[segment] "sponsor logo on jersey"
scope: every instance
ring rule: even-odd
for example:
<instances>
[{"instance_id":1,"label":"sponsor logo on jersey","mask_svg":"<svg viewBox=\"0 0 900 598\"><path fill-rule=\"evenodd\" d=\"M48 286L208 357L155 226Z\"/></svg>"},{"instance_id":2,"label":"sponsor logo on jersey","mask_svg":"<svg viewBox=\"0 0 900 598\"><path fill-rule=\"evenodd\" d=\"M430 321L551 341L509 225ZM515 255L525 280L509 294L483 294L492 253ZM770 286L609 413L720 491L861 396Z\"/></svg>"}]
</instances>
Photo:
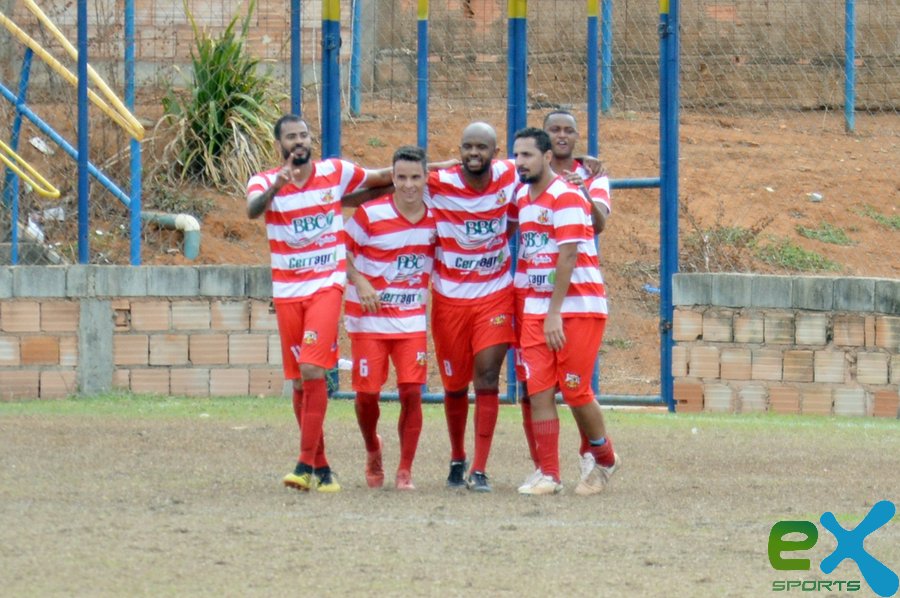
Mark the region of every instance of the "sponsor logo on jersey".
<instances>
[{"instance_id":1,"label":"sponsor logo on jersey","mask_svg":"<svg viewBox=\"0 0 900 598\"><path fill-rule=\"evenodd\" d=\"M552 258L544 254L538 254L533 257L529 262L534 265L538 265L549 264L553 262Z\"/></svg>"},{"instance_id":2,"label":"sponsor logo on jersey","mask_svg":"<svg viewBox=\"0 0 900 598\"><path fill-rule=\"evenodd\" d=\"M426 353L424 352L417 352L416 355L416 364L420 366L425 366L426 364Z\"/></svg>"},{"instance_id":3,"label":"sponsor logo on jersey","mask_svg":"<svg viewBox=\"0 0 900 598\"><path fill-rule=\"evenodd\" d=\"M426 255L421 254L402 254L397 257L396 261L397 275L393 280L401 280L420 273L424 270L426 263Z\"/></svg>"},{"instance_id":4,"label":"sponsor logo on jersey","mask_svg":"<svg viewBox=\"0 0 900 598\"><path fill-rule=\"evenodd\" d=\"M295 234L310 233L315 233L327 229L331 227L334 219L334 212L314 214L293 219L292 223L293 229Z\"/></svg>"},{"instance_id":5,"label":"sponsor logo on jersey","mask_svg":"<svg viewBox=\"0 0 900 598\"><path fill-rule=\"evenodd\" d=\"M490 319L490 324L494 326L502 326L507 320L507 314L500 314L495 316Z\"/></svg>"},{"instance_id":6,"label":"sponsor logo on jersey","mask_svg":"<svg viewBox=\"0 0 900 598\"><path fill-rule=\"evenodd\" d=\"M335 235L328 234L320 236L316 239L315 244L320 247L330 244L336 243L337 239Z\"/></svg>"},{"instance_id":7,"label":"sponsor logo on jersey","mask_svg":"<svg viewBox=\"0 0 900 598\"><path fill-rule=\"evenodd\" d=\"M464 222L465 232L468 237L483 237L497 235L501 230L501 219L497 218L487 220L469 220Z\"/></svg>"},{"instance_id":8,"label":"sponsor logo on jersey","mask_svg":"<svg viewBox=\"0 0 900 598\"><path fill-rule=\"evenodd\" d=\"M576 389L581 383L581 378L579 375L570 373L567 372L565 378L565 386L571 389Z\"/></svg>"},{"instance_id":9,"label":"sponsor logo on jersey","mask_svg":"<svg viewBox=\"0 0 900 598\"><path fill-rule=\"evenodd\" d=\"M454 263L454 267L463 270L471 270L494 271L502 264L504 257L503 251L495 255L491 255L469 259L462 257L457 257Z\"/></svg>"},{"instance_id":10,"label":"sponsor logo on jersey","mask_svg":"<svg viewBox=\"0 0 900 598\"><path fill-rule=\"evenodd\" d=\"M543 249L549 242L550 238L548 233L537 231L526 231L521 234L523 247L531 249Z\"/></svg>"},{"instance_id":11,"label":"sponsor logo on jersey","mask_svg":"<svg viewBox=\"0 0 900 598\"><path fill-rule=\"evenodd\" d=\"M337 256L337 251L331 251L333 252L303 257L290 257L288 261L288 268L295 270L307 270L312 268L316 271L322 271L336 268Z\"/></svg>"},{"instance_id":12,"label":"sponsor logo on jersey","mask_svg":"<svg viewBox=\"0 0 900 598\"><path fill-rule=\"evenodd\" d=\"M555 283L555 269L545 274L528 274L528 285L533 288L539 288L547 286L553 286Z\"/></svg>"},{"instance_id":13,"label":"sponsor logo on jersey","mask_svg":"<svg viewBox=\"0 0 900 598\"><path fill-rule=\"evenodd\" d=\"M316 343L318 336L316 331L306 330L303 336L303 343L307 345L311 345Z\"/></svg>"}]
</instances>

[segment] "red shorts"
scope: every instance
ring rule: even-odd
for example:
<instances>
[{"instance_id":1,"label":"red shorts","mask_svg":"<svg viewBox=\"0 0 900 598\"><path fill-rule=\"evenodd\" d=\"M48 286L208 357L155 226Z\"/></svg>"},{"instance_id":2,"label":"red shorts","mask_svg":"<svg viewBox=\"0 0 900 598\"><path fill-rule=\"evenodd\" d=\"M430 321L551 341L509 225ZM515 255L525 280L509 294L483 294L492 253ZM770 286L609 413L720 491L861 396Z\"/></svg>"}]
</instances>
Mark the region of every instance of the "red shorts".
<instances>
[{"instance_id":1,"label":"red shorts","mask_svg":"<svg viewBox=\"0 0 900 598\"><path fill-rule=\"evenodd\" d=\"M515 339L513 324L514 301L512 287L471 304L463 305L443 299L435 293L432 300L432 336L444 388L457 391L467 386L472 379L474 355L491 346L514 343Z\"/></svg>"},{"instance_id":2,"label":"red shorts","mask_svg":"<svg viewBox=\"0 0 900 598\"><path fill-rule=\"evenodd\" d=\"M526 380L526 375L520 342L523 318L525 297L527 290L518 288L515 291L515 334L516 338L514 351L515 359L515 372L517 381L522 382Z\"/></svg>"},{"instance_id":3,"label":"red shorts","mask_svg":"<svg viewBox=\"0 0 900 598\"><path fill-rule=\"evenodd\" d=\"M426 383L427 343L426 336L403 338L360 337L356 335L350 335L353 362L352 373L352 387L355 392L379 393L388 377L389 359L393 362L398 384L410 383L421 384Z\"/></svg>"},{"instance_id":4,"label":"red shorts","mask_svg":"<svg viewBox=\"0 0 900 598\"><path fill-rule=\"evenodd\" d=\"M281 341L283 368L286 379L292 380L301 379L299 364L307 364L329 369L336 365L338 357L337 338L343 291L337 287L316 292L313 296L297 301L275 301L275 309Z\"/></svg>"},{"instance_id":5,"label":"red shorts","mask_svg":"<svg viewBox=\"0 0 900 598\"><path fill-rule=\"evenodd\" d=\"M563 331L566 337L566 342L562 349L555 351L548 348L544 341L538 344L530 343L522 349L529 393L531 396L559 385L565 404L574 407L583 406L594 400L594 394L590 384L597 355L602 342L606 319L576 317L563 319ZM528 319L523 322L523 339L543 338L543 319Z\"/></svg>"}]
</instances>

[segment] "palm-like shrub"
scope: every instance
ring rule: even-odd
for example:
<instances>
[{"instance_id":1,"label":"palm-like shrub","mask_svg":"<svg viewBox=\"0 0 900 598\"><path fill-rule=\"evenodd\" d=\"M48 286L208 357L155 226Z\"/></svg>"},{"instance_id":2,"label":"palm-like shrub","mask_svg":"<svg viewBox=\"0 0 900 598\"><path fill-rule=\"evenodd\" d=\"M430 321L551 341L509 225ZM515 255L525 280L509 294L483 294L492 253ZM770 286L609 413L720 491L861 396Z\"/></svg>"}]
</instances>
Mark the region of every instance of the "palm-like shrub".
<instances>
[{"instance_id":1,"label":"palm-like shrub","mask_svg":"<svg viewBox=\"0 0 900 598\"><path fill-rule=\"evenodd\" d=\"M248 180L272 156L273 144L271 126L280 114L279 104L286 96L278 90L270 71L261 72L259 59L251 56L244 45L257 0L250 0L246 16L235 15L225 30L216 38L199 28L187 5L187 0L182 1L193 30L195 45L191 52L193 71L193 83L188 93L178 95L171 89L163 100L164 122L174 127L174 138L165 146L163 158L169 182L174 184L189 181L212 185L218 188L243 190Z\"/></svg>"}]
</instances>

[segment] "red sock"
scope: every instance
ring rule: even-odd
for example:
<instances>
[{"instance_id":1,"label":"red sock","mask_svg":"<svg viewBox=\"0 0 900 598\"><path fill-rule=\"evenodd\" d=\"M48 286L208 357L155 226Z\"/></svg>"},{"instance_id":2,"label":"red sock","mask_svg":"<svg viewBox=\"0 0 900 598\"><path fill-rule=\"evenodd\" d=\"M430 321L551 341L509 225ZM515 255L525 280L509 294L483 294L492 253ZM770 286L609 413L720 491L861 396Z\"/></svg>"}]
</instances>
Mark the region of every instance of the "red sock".
<instances>
[{"instance_id":1,"label":"red sock","mask_svg":"<svg viewBox=\"0 0 900 598\"><path fill-rule=\"evenodd\" d=\"M298 427L298 441L302 430L302 417L303 397L303 393L302 389L297 389L293 389L293 394L292 398L293 408ZM299 455L298 460L299 462Z\"/></svg>"},{"instance_id":2,"label":"red sock","mask_svg":"<svg viewBox=\"0 0 900 598\"><path fill-rule=\"evenodd\" d=\"M560 478L559 454L558 453L560 424L558 418L554 419L538 421L533 422L534 431L540 463L540 468L542 473L551 477L558 482Z\"/></svg>"},{"instance_id":3,"label":"red sock","mask_svg":"<svg viewBox=\"0 0 900 598\"><path fill-rule=\"evenodd\" d=\"M421 401L421 390L419 384L411 383L398 384L400 406L401 407L398 423L398 433L400 441L400 456L398 470L411 470L421 432L423 419Z\"/></svg>"},{"instance_id":4,"label":"red sock","mask_svg":"<svg viewBox=\"0 0 900 598\"><path fill-rule=\"evenodd\" d=\"M520 404L522 411L523 423L523 429L531 458L536 468L539 468L539 459L535 439L532 419L530 398L526 395L522 397Z\"/></svg>"},{"instance_id":5,"label":"red sock","mask_svg":"<svg viewBox=\"0 0 900 598\"><path fill-rule=\"evenodd\" d=\"M609 467L613 465L615 460L613 445L611 440L607 435L605 444L600 446L590 445L590 450L598 464L604 467Z\"/></svg>"},{"instance_id":6,"label":"red sock","mask_svg":"<svg viewBox=\"0 0 900 598\"><path fill-rule=\"evenodd\" d=\"M581 442L579 450L579 456L583 455L590 452L591 447L590 442L588 436L584 432L579 429L580 439L581 437Z\"/></svg>"},{"instance_id":7,"label":"red sock","mask_svg":"<svg viewBox=\"0 0 900 598\"><path fill-rule=\"evenodd\" d=\"M451 461L462 461L466 460L465 445L465 433L469 409L468 398L468 388L455 391L445 391L444 408L451 448Z\"/></svg>"},{"instance_id":8,"label":"red sock","mask_svg":"<svg viewBox=\"0 0 900 598\"><path fill-rule=\"evenodd\" d=\"M301 447L300 462L314 466L320 451L324 460L324 446L319 446L323 441L323 428L327 405L327 388L325 379L313 379L303 381L303 406L301 428Z\"/></svg>"},{"instance_id":9,"label":"red sock","mask_svg":"<svg viewBox=\"0 0 900 598\"><path fill-rule=\"evenodd\" d=\"M377 431L377 426L380 415L380 408L379 403L380 393L374 393L356 392L355 409L358 423L365 445L367 452L373 452L378 450Z\"/></svg>"},{"instance_id":10,"label":"red sock","mask_svg":"<svg viewBox=\"0 0 900 598\"><path fill-rule=\"evenodd\" d=\"M499 410L499 398L498 389L480 389L476 390L474 423L475 429L474 455L471 470L484 472L489 455Z\"/></svg>"}]
</instances>

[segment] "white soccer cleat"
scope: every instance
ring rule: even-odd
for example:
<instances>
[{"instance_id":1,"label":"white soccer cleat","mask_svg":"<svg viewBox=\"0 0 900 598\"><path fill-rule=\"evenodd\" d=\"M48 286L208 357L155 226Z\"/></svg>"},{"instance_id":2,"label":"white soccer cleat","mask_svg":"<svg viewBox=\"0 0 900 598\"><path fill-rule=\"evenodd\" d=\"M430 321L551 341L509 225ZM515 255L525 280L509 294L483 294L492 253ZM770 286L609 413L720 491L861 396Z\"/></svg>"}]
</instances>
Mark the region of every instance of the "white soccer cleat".
<instances>
[{"instance_id":1,"label":"white soccer cleat","mask_svg":"<svg viewBox=\"0 0 900 598\"><path fill-rule=\"evenodd\" d=\"M524 489L534 485L543 475L539 467L534 472L527 477L522 484L518 489L519 492L522 493Z\"/></svg>"},{"instance_id":2,"label":"white soccer cleat","mask_svg":"<svg viewBox=\"0 0 900 598\"><path fill-rule=\"evenodd\" d=\"M609 483L611 477L621 465L621 460L615 452L613 466L605 467L598 465L592 453L587 453L582 456L581 464L581 469L582 475L581 480L574 490L576 494L582 496L597 494L603 491Z\"/></svg>"},{"instance_id":3,"label":"white soccer cleat","mask_svg":"<svg viewBox=\"0 0 900 598\"><path fill-rule=\"evenodd\" d=\"M551 476L541 474L533 483L524 485L519 488L518 492L523 495L533 495L531 496L559 494L563 489L563 485L555 480Z\"/></svg>"}]
</instances>

